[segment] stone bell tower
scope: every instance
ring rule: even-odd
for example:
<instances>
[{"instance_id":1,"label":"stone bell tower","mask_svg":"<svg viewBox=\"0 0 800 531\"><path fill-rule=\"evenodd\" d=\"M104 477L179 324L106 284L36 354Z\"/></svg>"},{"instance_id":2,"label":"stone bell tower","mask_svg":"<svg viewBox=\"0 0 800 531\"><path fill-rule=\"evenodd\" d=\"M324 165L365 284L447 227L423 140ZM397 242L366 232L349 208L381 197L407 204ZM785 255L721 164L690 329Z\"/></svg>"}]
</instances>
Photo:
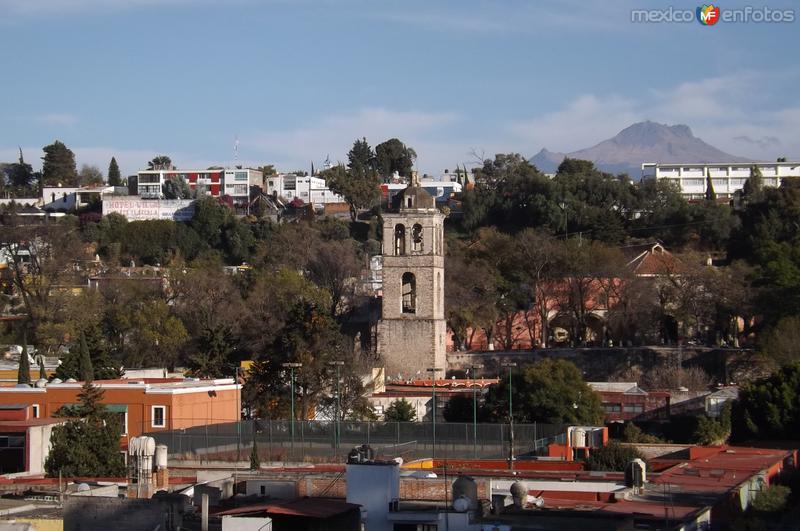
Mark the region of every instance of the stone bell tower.
<instances>
[{"instance_id":1,"label":"stone bell tower","mask_svg":"<svg viewBox=\"0 0 800 531\"><path fill-rule=\"evenodd\" d=\"M396 195L393 212L383 214L383 283L382 316L378 326L378 353L388 376L395 378L399 373L405 378L412 378L419 372L427 377L426 368L446 368L445 344L446 328L444 313L444 239L443 228L444 216L436 207L434 198L422 188L416 173L413 173L410 186Z\"/></svg>"}]
</instances>

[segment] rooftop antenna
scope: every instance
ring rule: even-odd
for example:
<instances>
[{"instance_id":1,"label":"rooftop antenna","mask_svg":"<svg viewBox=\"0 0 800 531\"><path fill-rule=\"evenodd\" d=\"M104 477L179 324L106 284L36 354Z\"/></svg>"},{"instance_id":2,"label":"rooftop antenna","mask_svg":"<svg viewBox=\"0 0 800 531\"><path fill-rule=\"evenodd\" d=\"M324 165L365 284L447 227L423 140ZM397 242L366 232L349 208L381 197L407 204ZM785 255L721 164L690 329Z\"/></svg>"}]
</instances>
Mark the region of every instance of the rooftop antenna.
<instances>
[{"instance_id":1,"label":"rooftop antenna","mask_svg":"<svg viewBox=\"0 0 800 531\"><path fill-rule=\"evenodd\" d=\"M239 142L238 135L235 136L234 146L233 151L234 149L234 167L238 166L239 158Z\"/></svg>"}]
</instances>

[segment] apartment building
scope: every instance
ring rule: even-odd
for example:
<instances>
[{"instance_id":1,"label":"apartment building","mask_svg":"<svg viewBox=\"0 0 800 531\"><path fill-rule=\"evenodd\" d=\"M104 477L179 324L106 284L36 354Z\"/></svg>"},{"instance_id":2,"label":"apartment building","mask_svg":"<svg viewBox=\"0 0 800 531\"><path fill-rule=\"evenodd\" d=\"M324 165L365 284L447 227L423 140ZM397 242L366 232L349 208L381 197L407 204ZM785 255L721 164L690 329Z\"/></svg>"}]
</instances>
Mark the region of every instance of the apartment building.
<instances>
[{"instance_id":1,"label":"apartment building","mask_svg":"<svg viewBox=\"0 0 800 531\"><path fill-rule=\"evenodd\" d=\"M779 186L784 178L800 178L800 162L769 162L719 163L672 163L666 164L650 162L642 164L642 179L649 179L668 180L676 183L679 187L683 196L688 200L704 199L707 186L707 178L710 177L715 192L718 198L723 199L732 198L734 193L742 189L751 172L751 167L758 167L762 174L764 186Z\"/></svg>"}]
</instances>

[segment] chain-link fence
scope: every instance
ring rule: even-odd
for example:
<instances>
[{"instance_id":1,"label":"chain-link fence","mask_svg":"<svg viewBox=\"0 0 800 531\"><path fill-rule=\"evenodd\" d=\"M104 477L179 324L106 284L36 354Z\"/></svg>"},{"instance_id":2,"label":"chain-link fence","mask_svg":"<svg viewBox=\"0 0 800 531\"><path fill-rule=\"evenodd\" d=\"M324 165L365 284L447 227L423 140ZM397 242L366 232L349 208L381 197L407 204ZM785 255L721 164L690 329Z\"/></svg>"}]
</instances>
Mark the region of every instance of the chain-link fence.
<instances>
[{"instance_id":1,"label":"chain-link fence","mask_svg":"<svg viewBox=\"0 0 800 531\"><path fill-rule=\"evenodd\" d=\"M366 444L372 447L377 457L384 458L402 457L406 459L429 457L459 459L475 458L488 459L508 459L511 443L515 457L542 455L550 442L564 442L565 426L549 424L515 424L512 430L508 424L482 424L437 422L435 426L429 422L394 422L316 421L250 420L239 422L216 424L148 433L157 443L167 445L169 455L187 459L220 460L248 460L255 445L260 461L305 461L318 462L342 460L353 447Z\"/></svg>"}]
</instances>

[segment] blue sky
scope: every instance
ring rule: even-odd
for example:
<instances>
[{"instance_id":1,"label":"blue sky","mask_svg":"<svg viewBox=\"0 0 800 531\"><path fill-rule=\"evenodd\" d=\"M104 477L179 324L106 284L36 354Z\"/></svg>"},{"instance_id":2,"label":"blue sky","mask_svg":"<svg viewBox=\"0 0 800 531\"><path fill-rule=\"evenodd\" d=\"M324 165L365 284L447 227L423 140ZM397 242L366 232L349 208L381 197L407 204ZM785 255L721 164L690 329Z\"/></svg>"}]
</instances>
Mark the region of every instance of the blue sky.
<instances>
[{"instance_id":1,"label":"blue sky","mask_svg":"<svg viewBox=\"0 0 800 531\"><path fill-rule=\"evenodd\" d=\"M305 169L326 159L343 160L354 139L365 135L372 145L396 136L417 150L419 171L434 173L499 152L519 152L530 157L540 149L569 151L593 145L639 119L690 125L697 136L733 154L763 159L785 156L800 160L800 65L797 57L800 22L775 24L631 23L631 9L672 7L694 10L698 3L640 1L391 0L0 0L0 161L14 160L17 146L22 146L28 160L39 167L42 147L59 138L75 151L79 164L96 164L105 171L111 156L116 156L125 175L136 172L155 154L167 153L180 168L232 164L234 139L239 137L239 161L248 164L274 163L282 170ZM754 5L799 11L791 2L768 2ZM720 4L723 10L746 6L747 2Z\"/></svg>"}]
</instances>

